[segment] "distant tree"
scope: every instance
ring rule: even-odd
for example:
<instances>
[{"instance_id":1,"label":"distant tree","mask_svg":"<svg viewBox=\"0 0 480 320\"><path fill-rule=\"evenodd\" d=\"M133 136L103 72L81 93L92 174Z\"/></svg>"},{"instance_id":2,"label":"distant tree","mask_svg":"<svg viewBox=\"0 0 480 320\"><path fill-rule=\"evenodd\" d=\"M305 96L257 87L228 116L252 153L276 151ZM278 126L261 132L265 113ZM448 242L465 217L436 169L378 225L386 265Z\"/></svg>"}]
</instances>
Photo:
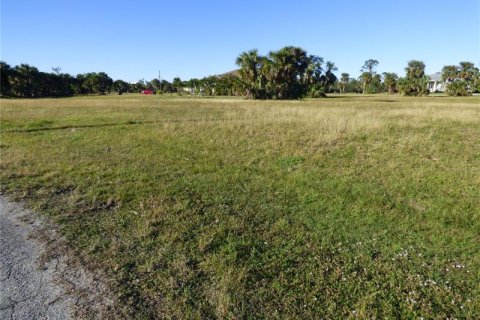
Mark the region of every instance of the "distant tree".
<instances>
[{"instance_id":1,"label":"distant tree","mask_svg":"<svg viewBox=\"0 0 480 320\"><path fill-rule=\"evenodd\" d=\"M98 95L99 94L104 94L108 92L111 92L111 89L113 84L113 80L104 72L101 72L97 74L97 87L96 87Z\"/></svg>"},{"instance_id":2,"label":"distant tree","mask_svg":"<svg viewBox=\"0 0 480 320\"><path fill-rule=\"evenodd\" d=\"M344 93L345 93L345 91L350 79L350 77L348 73L342 73L341 75L340 82L341 92Z\"/></svg>"},{"instance_id":3,"label":"distant tree","mask_svg":"<svg viewBox=\"0 0 480 320\"><path fill-rule=\"evenodd\" d=\"M215 95L224 95L237 96L243 94L243 85L238 75L234 74L228 74L218 78L215 83Z\"/></svg>"},{"instance_id":4,"label":"distant tree","mask_svg":"<svg viewBox=\"0 0 480 320\"><path fill-rule=\"evenodd\" d=\"M323 58L315 55L308 55L306 51L299 47L287 46L276 51L272 51L266 56L259 55L257 50L252 50L241 53L236 59L236 63L240 68L238 72L238 78L246 96L250 98L273 99L297 99L305 96L316 97L324 96L324 92L331 91L337 79L334 73L337 69L333 62L327 62L325 73L323 73Z\"/></svg>"},{"instance_id":5,"label":"distant tree","mask_svg":"<svg viewBox=\"0 0 480 320\"><path fill-rule=\"evenodd\" d=\"M162 80L160 85L162 94L163 93L170 93L175 92L175 90L172 84L166 80Z\"/></svg>"},{"instance_id":6,"label":"distant tree","mask_svg":"<svg viewBox=\"0 0 480 320\"><path fill-rule=\"evenodd\" d=\"M469 95L476 90L479 69L475 67L473 63L469 62L460 62L459 66L449 65L443 67L442 72L442 78L446 84L446 90L447 94L455 96L462 96Z\"/></svg>"},{"instance_id":7,"label":"distant tree","mask_svg":"<svg viewBox=\"0 0 480 320\"><path fill-rule=\"evenodd\" d=\"M373 76L372 73L368 72L364 71L366 72L362 72L359 78L359 80L362 84L362 93L364 94L368 93L368 89L370 85L373 80Z\"/></svg>"},{"instance_id":8,"label":"distant tree","mask_svg":"<svg viewBox=\"0 0 480 320\"><path fill-rule=\"evenodd\" d=\"M372 93L373 89L369 88L372 83L373 80L374 82L374 75L376 74L375 70L376 66L380 63L376 60L374 59L370 59L365 61L360 71L362 72L362 73L359 78L363 85L363 93Z\"/></svg>"},{"instance_id":9,"label":"distant tree","mask_svg":"<svg viewBox=\"0 0 480 320\"><path fill-rule=\"evenodd\" d=\"M279 99L292 99L299 98L307 93L307 86L303 83L305 83L306 70L310 63L309 58L306 51L298 47L288 46L276 51L269 52L269 59L272 63L273 67L272 77L269 78L273 86L273 97Z\"/></svg>"},{"instance_id":10,"label":"distant tree","mask_svg":"<svg viewBox=\"0 0 480 320\"><path fill-rule=\"evenodd\" d=\"M126 82L122 80L117 80L115 81L114 81L112 86L113 90L117 92L120 95L128 91L129 89L129 84Z\"/></svg>"},{"instance_id":11,"label":"distant tree","mask_svg":"<svg viewBox=\"0 0 480 320\"><path fill-rule=\"evenodd\" d=\"M181 89L183 85L182 86L182 81L179 77L175 77L173 80L172 85L174 88L176 92L178 92L182 90L183 89Z\"/></svg>"},{"instance_id":12,"label":"distant tree","mask_svg":"<svg viewBox=\"0 0 480 320\"><path fill-rule=\"evenodd\" d=\"M408 65L406 69L406 75L408 79L420 79L424 77L425 75L425 64L421 61L416 60L412 60L408 62Z\"/></svg>"},{"instance_id":13,"label":"distant tree","mask_svg":"<svg viewBox=\"0 0 480 320\"><path fill-rule=\"evenodd\" d=\"M59 75L61 71L61 68L59 67L52 67L51 70L52 68L52 73L57 74L55 75Z\"/></svg>"},{"instance_id":14,"label":"distant tree","mask_svg":"<svg viewBox=\"0 0 480 320\"><path fill-rule=\"evenodd\" d=\"M74 94L78 95L81 94L85 94L85 88L83 84L83 83L85 80L85 74L77 74L76 78L75 76L75 81L72 87L73 87Z\"/></svg>"},{"instance_id":15,"label":"distant tree","mask_svg":"<svg viewBox=\"0 0 480 320\"><path fill-rule=\"evenodd\" d=\"M104 72L98 73L89 73L85 74L82 85L86 93L91 94L98 94L102 95L108 92L110 92L113 84L113 80Z\"/></svg>"},{"instance_id":16,"label":"distant tree","mask_svg":"<svg viewBox=\"0 0 480 320\"><path fill-rule=\"evenodd\" d=\"M388 94L394 94L397 83L398 77L396 73L392 73L384 72L383 75L385 88L387 89Z\"/></svg>"},{"instance_id":17,"label":"distant tree","mask_svg":"<svg viewBox=\"0 0 480 320\"><path fill-rule=\"evenodd\" d=\"M325 74L320 77L320 82L327 92L331 92L332 90L333 85L337 82L337 78L333 72L338 70L334 63L335 62L327 61Z\"/></svg>"},{"instance_id":18,"label":"distant tree","mask_svg":"<svg viewBox=\"0 0 480 320\"><path fill-rule=\"evenodd\" d=\"M52 96L56 97L69 96L76 94L74 90L76 79L68 74L63 74L58 72L56 73L46 73L40 72L39 74L40 88L38 96Z\"/></svg>"},{"instance_id":19,"label":"distant tree","mask_svg":"<svg viewBox=\"0 0 480 320\"><path fill-rule=\"evenodd\" d=\"M398 80L397 84L397 88L402 94L407 95L419 96L420 95L429 95L428 84L429 79L425 74L425 64L421 61L416 60L412 60L407 63L409 64L405 69L406 73L406 77Z\"/></svg>"},{"instance_id":20,"label":"distant tree","mask_svg":"<svg viewBox=\"0 0 480 320\"><path fill-rule=\"evenodd\" d=\"M200 80L200 85L202 94L209 96L215 95L216 94L215 91L216 82L218 81L218 78L214 76L209 76L211 77L206 77Z\"/></svg>"},{"instance_id":21,"label":"distant tree","mask_svg":"<svg viewBox=\"0 0 480 320\"><path fill-rule=\"evenodd\" d=\"M0 95L3 96L11 96L12 94L12 83L14 76L14 71L11 67L10 65L3 61L1 61L0 64Z\"/></svg>"},{"instance_id":22,"label":"distant tree","mask_svg":"<svg viewBox=\"0 0 480 320\"><path fill-rule=\"evenodd\" d=\"M190 89L190 93L193 94L199 94L201 91L200 79L196 78L193 78L185 82L185 85Z\"/></svg>"},{"instance_id":23,"label":"distant tree","mask_svg":"<svg viewBox=\"0 0 480 320\"><path fill-rule=\"evenodd\" d=\"M470 90L469 82L464 79L456 79L446 85L446 91L448 95L453 96L464 96L471 95L472 93L471 88Z\"/></svg>"},{"instance_id":24,"label":"distant tree","mask_svg":"<svg viewBox=\"0 0 480 320\"><path fill-rule=\"evenodd\" d=\"M135 91L133 92L137 92L137 93L147 89L147 84L145 80L143 79L141 79L137 81L132 87Z\"/></svg>"},{"instance_id":25,"label":"distant tree","mask_svg":"<svg viewBox=\"0 0 480 320\"><path fill-rule=\"evenodd\" d=\"M384 92L384 86L382 82L382 78L380 74L374 74L373 77L373 79L369 89L369 93L377 93Z\"/></svg>"},{"instance_id":26,"label":"distant tree","mask_svg":"<svg viewBox=\"0 0 480 320\"><path fill-rule=\"evenodd\" d=\"M351 78L347 85L346 90L346 92L353 93L360 93L364 92L362 90L363 85L361 81L357 80L358 79Z\"/></svg>"},{"instance_id":27,"label":"distant tree","mask_svg":"<svg viewBox=\"0 0 480 320\"><path fill-rule=\"evenodd\" d=\"M451 65L447 65L442 68L442 80L445 82L451 82L456 78L457 78L459 74L459 70L457 66Z\"/></svg>"},{"instance_id":28,"label":"distant tree","mask_svg":"<svg viewBox=\"0 0 480 320\"><path fill-rule=\"evenodd\" d=\"M254 98L259 98L261 94L262 86L260 74L264 58L259 55L257 49L253 49L242 53L236 58L236 63L240 68L239 72L240 78L245 88L246 93L247 97Z\"/></svg>"},{"instance_id":29,"label":"distant tree","mask_svg":"<svg viewBox=\"0 0 480 320\"><path fill-rule=\"evenodd\" d=\"M159 79L155 78L156 79L153 79L149 82L146 85L147 89L151 90L157 93L161 93L162 91L161 85L161 81Z\"/></svg>"},{"instance_id":30,"label":"distant tree","mask_svg":"<svg viewBox=\"0 0 480 320\"><path fill-rule=\"evenodd\" d=\"M41 84L39 70L35 67L31 66L27 64L20 64L19 66L15 66L14 71L14 76L12 80L12 88L14 96L23 97L35 97L39 96Z\"/></svg>"},{"instance_id":31,"label":"distant tree","mask_svg":"<svg viewBox=\"0 0 480 320\"><path fill-rule=\"evenodd\" d=\"M460 65L459 70L459 76L460 78L470 82L471 80L472 82L474 78L477 73L478 73L479 69L475 67L473 63L469 62L460 62L459 65Z\"/></svg>"},{"instance_id":32,"label":"distant tree","mask_svg":"<svg viewBox=\"0 0 480 320\"><path fill-rule=\"evenodd\" d=\"M476 69L475 67L476 71L474 75L473 82L473 91L476 92L480 92L480 70L477 66Z\"/></svg>"},{"instance_id":33,"label":"distant tree","mask_svg":"<svg viewBox=\"0 0 480 320\"><path fill-rule=\"evenodd\" d=\"M372 74L375 72L374 70L379 63L378 60L372 59L368 59L370 60L366 60L361 70L361 71L366 72L368 72Z\"/></svg>"},{"instance_id":34,"label":"distant tree","mask_svg":"<svg viewBox=\"0 0 480 320\"><path fill-rule=\"evenodd\" d=\"M324 60L322 57L314 55L310 55L308 58L308 64L305 73L304 81L307 86L311 86L312 85L319 82L323 71L323 64Z\"/></svg>"}]
</instances>

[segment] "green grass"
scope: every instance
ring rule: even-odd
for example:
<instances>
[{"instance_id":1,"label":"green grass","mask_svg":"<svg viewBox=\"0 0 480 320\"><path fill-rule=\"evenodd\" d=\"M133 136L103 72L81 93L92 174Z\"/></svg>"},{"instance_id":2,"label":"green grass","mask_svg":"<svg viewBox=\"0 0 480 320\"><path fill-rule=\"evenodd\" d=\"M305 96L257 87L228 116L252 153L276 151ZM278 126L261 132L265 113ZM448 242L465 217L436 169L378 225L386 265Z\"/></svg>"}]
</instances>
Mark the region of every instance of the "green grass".
<instances>
[{"instance_id":1,"label":"green grass","mask_svg":"<svg viewBox=\"0 0 480 320\"><path fill-rule=\"evenodd\" d=\"M72 247L83 254L92 267L104 270L133 318L273 318L444 318L474 319L480 316L480 98L369 96L336 96L327 99L299 101L253 101L238 99L200 99L120 96L1 101L1 186L7 194L54 218Z\"/></svg>"}]
</instances>

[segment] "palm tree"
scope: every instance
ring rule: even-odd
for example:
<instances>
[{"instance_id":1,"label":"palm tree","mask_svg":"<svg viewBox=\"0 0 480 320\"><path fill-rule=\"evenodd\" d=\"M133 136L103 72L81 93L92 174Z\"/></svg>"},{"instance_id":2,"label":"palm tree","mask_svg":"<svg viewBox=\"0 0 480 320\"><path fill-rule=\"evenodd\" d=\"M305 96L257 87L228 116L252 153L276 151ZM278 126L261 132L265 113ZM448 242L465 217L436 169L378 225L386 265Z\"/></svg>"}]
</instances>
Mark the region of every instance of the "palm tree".
<instances>
[{"instance_id":1,"label":"palm tree","mask_svg":"<svg viewBox=\"0 0 480 320\"><path fill-rule=\"evenodd\" d=\"M371 74L375 73L374 72L375 67L379 64L378 60L372 59L368 59L370 60L366 60L361 70L363 72L367 72Z\"/></svg>"},{"instance_id":2,"label":"palm tree","mask_svg":"<svg viewBox=\"0 0 480 320\"><path fill-rule=\"evenodd\" d=\"M362 72L360 79L362 83L363 87L363 92L364 94L368 92L369 91L368 89L370 85L374 79L375 71L374 72L375 67L379 64L378 60L372 59L368 59L370 60L366 60L360 71Z\"/></svg>"},{"instance_id":3,"label":"palm tree","mask_svg":"<svg viewBox=\"0 0 480 320\"><path fill-rule=\"evenodd\" d=\"M322 65L324 61L323 58L315 55L310 55L308 58L308 65L305 71L304 82L307 85L311 85L318 81L323 71Z\"/></svg>"},{"instance_id":4,"label":"palm tree","mask_svg":"<svg viewBox=\"0 0 480 320\"><path fill-rule=\"evenodd\" d=\"M368 72L364 72L360 75L359 79L362 84L362 90L363 94L366 94L368 92L367 88L368 88L373 79L372 73Z\"/></svg>"},{"instance_id":5,"label":"palm tree","mask_svg":"<svg viewBox=\"0 0 480 320\"><path fill-rule=\"evenodd\" d=\"M341 78L340 80L342 93L345 93L346 87L348 83L350 78L348 73L343 73L341 74Z\"/></svg>"},{"instance_id":6,"label":"palm tree","mask_svg":"<svg viewBox=\"0 0 480 320\"><path fill-rule=\"evenodd\" d=\"M447 65L442 68L442 80L446 82L452 82L454 79L458 77L459 71L457 66L451 65Z\"/></svg>"},{"instance_id":7,"label":"palm tree","mask_svg":"<svg viewBox=\"0 0 480 320\"><path fill-rule=\"evenodd\" d=\"M479 71L478 70L474 65L473 63L469 62L460 62L459 74L460 78L464 79L468 81L473 80L475 73Z\"/></svg>"},{"instance_id":8,"label":"palm tree","mask_svg":"<svg viewBox=\"0 0 480 320\"><path fill-rule=\"evenodd\" d=\"M385 72L383 73L384 79L384 83L387 88L389 94L393 94L395 92L395 88L397 83L398 77L396 73L391 73Z\"/></svg>"},{"instance_id":9,"label":"palm tree","mask_svg":"<svg viewBox=\"0 0 480 320\"><path fill-rule=\"evenodd\" d=\"M425 64L421 61L416 60L412 60L408 62L408 64L407 68L405 68L407 75L407 79L419 79L424 77L425 75Z\"/></svg>"},{"instance_id":10,"label":"palm tree","mask_svg":"<svg viewBox=\"0 0 480 320\"><path fill-rule=\"evenodd\" d=\"M335 76L333 72L338 70L338 69L335 65L335 63L331 61L327 61L326 64L326 71L324 77L324 85L326 89L327 87L327 92L330 92L334 83L337 81L337 77Z\"/></svg>"},{"instance_id":11,"label":"palm tree","mask_svg":"<svg viewBox=\"0 0 480 320\"><path fill-rule=\"evenodd\" d=\"M269 52L269 59L271 60L271 64L267 63L273 83L274 91L274 97L284 99L300 97L304 93L305 89L302 79L304 79L306 71L309 65L309 60L306 51L298 47L288 46L276 51Z\"/></svg>"},{"instance_id":12,"label":"palm tree","mask_svg":"<svg viewBox=\"0 0 480 320\"><path fill-rule=\"evenodd\" d=\"M410 60L408 64L407 68L405 68L406 72L406 79L400 79L398 86L401 92L406 95L412 95L417 96L422 95L426 95L429 93L428 86L428 78L425 74L425 65L422 61L414 60Z\"/></svg>"},{"instance_id":13,"label":"palm tree","mask_svg":"<svg viewBox=\"0 0 480 320\"><path fill-rule=\"evenodd\" d=\"M253 98L257 97L258 90L261 85L258 80L259 80L259 75L261 64L262 57L258 55L258 49L254 49L249 51L244 52L239 55L236 60L236 64L240 67L239 74L241 79L244 83L246 91L248 97Z\"/></svg>"}]
</instances>

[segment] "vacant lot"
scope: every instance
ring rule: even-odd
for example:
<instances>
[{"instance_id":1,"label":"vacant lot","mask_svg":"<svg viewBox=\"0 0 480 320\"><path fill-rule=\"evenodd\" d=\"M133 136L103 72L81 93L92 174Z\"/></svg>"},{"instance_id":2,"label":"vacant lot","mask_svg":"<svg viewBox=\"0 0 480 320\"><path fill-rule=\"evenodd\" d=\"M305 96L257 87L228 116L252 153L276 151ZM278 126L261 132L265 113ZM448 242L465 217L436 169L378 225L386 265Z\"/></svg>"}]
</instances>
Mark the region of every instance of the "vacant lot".
<instances>
[{"instance_id":1,"label":"vacant lot","mask_svg":"<svg viewBox=\"0 0 480 320\"><path fill-rule=\"evenodd\" d=\"M92 267L106 270L116 291L135 318L375 318L480 318L480 97L455 98L441 97L342 96L319 100L295 101L251 101L239 99L184 99L129 95L29 100L1 100L1 186L4 192L53 218L58 223L72 247L79 251Z\"/></svg>"}]
</instances>

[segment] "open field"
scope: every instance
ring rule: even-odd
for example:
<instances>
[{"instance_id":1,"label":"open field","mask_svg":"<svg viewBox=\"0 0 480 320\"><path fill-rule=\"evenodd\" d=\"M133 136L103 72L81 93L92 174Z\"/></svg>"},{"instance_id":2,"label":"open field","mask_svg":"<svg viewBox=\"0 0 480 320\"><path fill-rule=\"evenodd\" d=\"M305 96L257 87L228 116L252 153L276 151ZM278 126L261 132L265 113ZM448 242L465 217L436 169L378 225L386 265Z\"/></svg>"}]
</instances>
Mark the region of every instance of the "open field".
<instances>
[{"instance_id":1,"label":"open field","mask_svg":"<svg viewBox=\"0 0 480 320\"><path fill-rule=\"evenodd\" d=\"M238 99L197 99L128 95L31 100L21 99L1 100L1 189L14 199L22 199L57 222L72 247L79 251L93 268L103 269L133 318L140 318L352 318L480 318L480 97L452 98L448 97L340 96L318 100L294 101L253 101Z\"/></svg>"}]
</instances>

